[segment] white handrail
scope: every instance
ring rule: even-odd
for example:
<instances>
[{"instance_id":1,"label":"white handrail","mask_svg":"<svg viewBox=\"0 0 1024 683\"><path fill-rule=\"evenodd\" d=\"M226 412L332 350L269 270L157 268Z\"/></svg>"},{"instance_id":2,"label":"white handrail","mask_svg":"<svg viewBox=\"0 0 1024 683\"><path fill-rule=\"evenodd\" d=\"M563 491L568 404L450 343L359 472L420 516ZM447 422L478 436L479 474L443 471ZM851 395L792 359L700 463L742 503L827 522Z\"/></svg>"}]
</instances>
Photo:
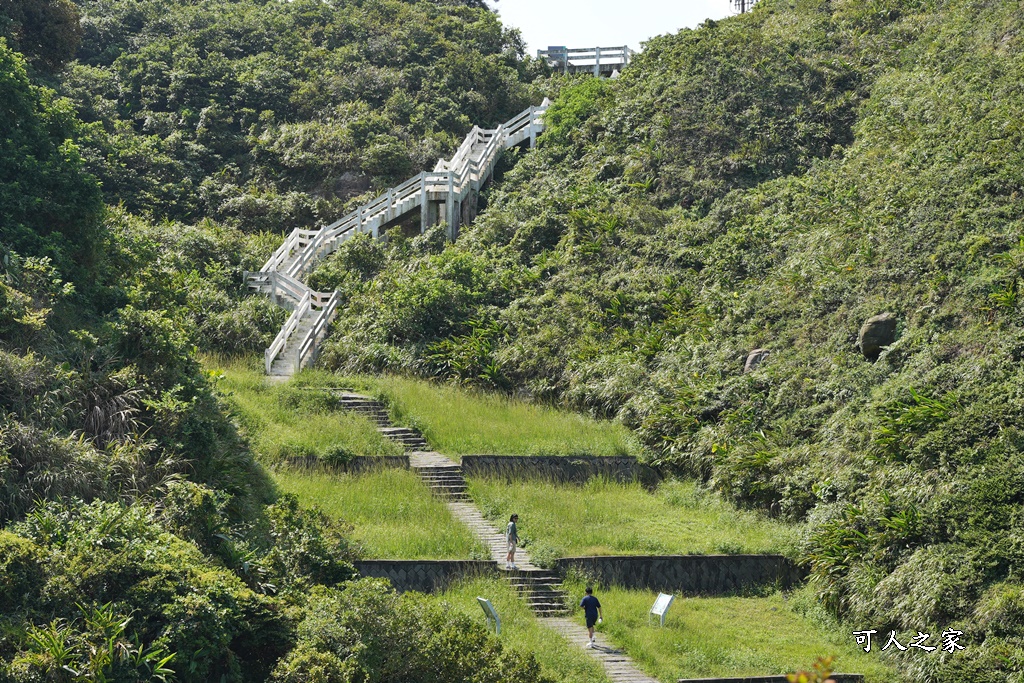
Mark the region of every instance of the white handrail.
<instances>
[{"instance_id":1,"label":"white handrail","mask_svg":"<svg viewBox=\"0 0 1024 683\"><path fill-rule=\"evenodd\" d=\"M314 362L319 354L319 346L318 341L321 335L334 319L340 298L340 292L335 290L321 310L316 321L304 338L300 346L293 369L297 371L303 367L308 356L310 363Z\"/></svg>"},{"instance_id":2,"label":"white handrail","mask_svg":"<svg viewBox=\"0 0 1024 683\"><path fill-rule=\"evenodd\" d=\"M449 210L454 200L460 202L489 179L502 152L529 139L532 143L544 126L541 117L548 104L546 99L542 106L529 108L493 130L487 130L474 126L449 161L440 160L432 172L422 172L364 204L332 223L317 230L294 229L258 272L245 274L247 286L269 294L282 306L294 299L298 304L265 354L265 367L268 375L275 360L283 352L301 321L315 307L320 309L313 325L301 341L291 369L296 372L307 362L314 362L319 352L319 340L335 317L340 299L340 293L325 294L312 291L302 280L319 260L337 250L341 244L357 234L370 233L376 238L381 227L414 209L424 207L432 195L447 195Z\"/></svg>"},{"instance_id":3,"label":"white handrail","mask_svg":"<svg viewBox=\"0 0 1024 683\"><path fill-rule=\"evenodd\" d=\"M272 365L274 361L287 344L288 339L298 326L302 318L308 311L310 307L312 291L309 289L303 297L299 304L289 318L271 345L265 352L265 369L267 374L270 374Z\"/></svg>"}]
</instances>

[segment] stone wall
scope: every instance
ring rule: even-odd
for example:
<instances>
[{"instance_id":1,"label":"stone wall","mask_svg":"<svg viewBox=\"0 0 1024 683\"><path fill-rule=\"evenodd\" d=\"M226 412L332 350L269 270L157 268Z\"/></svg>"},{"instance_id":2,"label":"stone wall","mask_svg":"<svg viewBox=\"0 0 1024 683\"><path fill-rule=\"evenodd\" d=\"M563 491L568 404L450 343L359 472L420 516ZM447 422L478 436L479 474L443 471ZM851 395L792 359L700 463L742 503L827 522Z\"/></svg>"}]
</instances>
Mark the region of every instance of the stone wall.
<instances>
[{"instance_id":1,"label":"stone wall","mask_svg":"<svg viewBox=\"0 0 1024 683\"><path fill-rule=\"evenodd\" d=\"M655 469L640 463L632 457L576 456L511 456L467 455L461 457L463 477L499 478L509 482L532 478L561 483L584 483L592 478L600 476L616 481L625 482L640 481L644 486L655 487L662 477Z\"/></svg>"},{"instance_id":2,"label":"stone wall","mask_svg":"<svg viewBox=\"0 0 1024 683\"><path fill-rule=\"evenodd\" d=\"M679 679L679 683L787 683L787 677L784 675L776 676L764 676L720 678ZM829 680L833 680L837 683L863 683L864 678L862 674L832 674Z\"/></svg>"},{"instance_id":3,"label":"stone wall","mask_svg":"<svg viewBox=\"0 0 1024 683\"><path fill-rule=\"evenodd\" d=\"M414 591L428 593L442 590L458 578L495 574L498 566L492 561L465 560L362 560L354 563L356 569L362 577L388 578L398 592Z\"/></svg>"},{"instance_id":4,"label":"stone wall","mask_svg":"<svg viewBox=\"0 0 1024 683\"><path fill-rule=\"evenodd\" d=\"M782 555L677 555L672 556L612 556L563 558L556 561L555 569L563 576L570 569L580 570L601 583L631 589L647 590L687 595L721 595L738 593L761 586L776 584L786 589L805 579L805 572Z\"/></svg>"},{"instance_id":5,"label":"stone wall","mask_svg":"<svg viewBox=\"0 0 1024 683\"><path fill-rule=\"evenodd\" d=\"M380 469L409 469L410 465L408 455L400 456L356 456L346 463L333 465L326 464L316 456L308 456L288 459L288 465L297 468L304 468L344 473L360 473Z\"/></svg>"}]
</instances>

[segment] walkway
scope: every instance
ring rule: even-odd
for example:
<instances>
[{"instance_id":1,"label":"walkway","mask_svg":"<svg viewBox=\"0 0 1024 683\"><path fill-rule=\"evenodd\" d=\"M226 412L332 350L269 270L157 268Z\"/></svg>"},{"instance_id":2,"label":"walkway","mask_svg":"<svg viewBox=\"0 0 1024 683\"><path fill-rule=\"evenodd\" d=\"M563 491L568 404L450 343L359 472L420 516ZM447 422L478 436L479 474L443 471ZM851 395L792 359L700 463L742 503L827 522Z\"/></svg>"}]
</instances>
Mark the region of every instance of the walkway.
<instances>
[{"instance_id":1,"label":"walkway","mask_svg":"<svg viewBox=\"0 0 1024 683\"><path fill-rule=\"evenodd\" d=\"M377 239L387 227L418 218L421 232L443 220L446 224L448 238L454 242L461 221L475 215L478 192L491 176L499 158L505 150L528 142L533 148L537 136L544 128L542 117L548 106L546 98L540 107L531 107L492 130L473 128L450 160L439 160L432 172L423 172L386 192L333 223L315 230L295 228L258 272L245 272L245 282L248 287L269 296L273 302L293 312L265 353L265 372L269 375L289 376L314 362L338 308L341 294L314 291L303 282L319 261L333 253L346 241L359 234L368 234Z\"/></svg>"},{"instance_id":2,"label":"walkway","mask_svg":"<svg viewBox=\"0 0 1024 683\"><path fill-rule=\"evenodd\" d=\"M502 574L522 596L543 625L561 634L572 645L583 648L587 642L586 629L565 616L567 595L561 588L561 578L533 564L527 551L521 548L516 553L517 570L504 570L507 548L504 532L487 520L467 493L460 466L451 459L436 451L410 450L408 454L410 466L436 495L443 498L454 517L467 526L478 540L486 546ZM597 646L587 651L601 662L611 683L659 683L640 672L622 651L612 648L603 635L597 634ZM389 437L394 429L383 403L367 396L344 391L338 394L338 407L362 414L375 422L379 432Z\"/></svg>"},{"instance_id":3,"label":"walkway","mask_svg":"<svg viewBox=\"0 0 1024 683\"><path fill-rule=\"evenodd\" d=\"M631 659L620 650L613 648L603 634L596 632L596 647L586 650L594 658L601 662L609 679L614 683L659 683L659 681L644 674L636 667ZM548 617L538 620L545 626L559 633L573 646L584 647L587 641L587 632L584 626L566 617Z\"/></svg>"}]
</instances>

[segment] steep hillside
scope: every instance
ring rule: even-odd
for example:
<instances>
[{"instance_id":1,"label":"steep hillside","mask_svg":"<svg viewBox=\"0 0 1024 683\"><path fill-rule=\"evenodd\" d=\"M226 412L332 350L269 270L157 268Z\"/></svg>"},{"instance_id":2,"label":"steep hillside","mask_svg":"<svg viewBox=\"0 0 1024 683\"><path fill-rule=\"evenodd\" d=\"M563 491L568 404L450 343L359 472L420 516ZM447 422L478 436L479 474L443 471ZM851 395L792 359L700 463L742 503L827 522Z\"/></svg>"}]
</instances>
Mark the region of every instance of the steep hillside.
<instances>
[{"instance_id":1,"label":"steep hillside","mask_svg":"<svg viewBox=\"0 0 1024 683\"><path fill-rule=\"evenodd\" d=\"M201 2L85 0L81 2L83 37L77 60L61 77L61 91L72 99L90 132L83 144L92 172L103 181L109 203L123 203L128 210L191 222L207 217L246 231L269 230L280 232L334 220L350 198L400 181L451 153L473 124L495 124L522 110L535 96L528 84L543 66L522 60L523 42L476 2L408 2L400 0L365 2L242 2L207 0Z\"/></svg>"},{"instance_id":2,"label":"steep hillside","mask_svg":"<svg viewBox=\"0 0 1024 683\"><path fill-rule=\"evenodd\" d=\"M1016 4L991 0L765 1L751 14L657 39L616 83L584 80L561 89L539 149L521 160L473 227L453 246L429 238L383 245L355 240L313 275L318 287L340 286L348 302L326 364L350 370L395 369L511 390L622 419L640 432L659 460L699 477L739 503L813 522L804 553L823 602L857 628L964 632L967 656L901 656L912 681L1000 681L1023 669L1020 566L1024 329L1018 292L1024 269L1024 91L1024 18ZM895 319L895 340L879 353L858 348L858 330L867 319L887 312ZM771 352L759 368L743 372L748 353L760 347Z\"/></svg>"}]
</instances>

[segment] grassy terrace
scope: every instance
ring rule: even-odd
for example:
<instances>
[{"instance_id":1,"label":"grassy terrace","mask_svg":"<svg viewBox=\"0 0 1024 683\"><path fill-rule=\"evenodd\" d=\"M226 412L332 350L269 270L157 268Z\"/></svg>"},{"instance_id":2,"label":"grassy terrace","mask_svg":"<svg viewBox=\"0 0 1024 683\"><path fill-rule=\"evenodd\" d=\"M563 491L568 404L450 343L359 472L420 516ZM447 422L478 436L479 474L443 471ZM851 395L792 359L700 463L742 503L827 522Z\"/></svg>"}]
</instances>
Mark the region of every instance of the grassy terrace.
<instances>
[{"instance_id":1,"label":"grassy terrace","mask_svg":"<svg viewBox=\"0 0 1024 683\"><path fill-rule=\"evenodd\" d=\"M441 595L423 596L423 600L442 601L452 609L464 612L483 623L485 618L476 600L477 596L485 597L492 602L502 621L502 633L500 637L505 644L520 651L532 653L536 656L545 674L562 683L609 683L601 665L582 649L571 645L557 633L542 626L508 584L497 578L483 578L457 583Z\"/></svg>"},{"instance_id":2,"label":"grassy terrace","mask_svg":"<svg viewBox=\"0 0 1024 683\"><path fill-rule=\"evenodd\" d=\"M404 452L401 447L381 436L370 421L353 413L333 408L331 395L293 384L269 384L262 372L240 361L228 362L208 361L207 366L219 373L218 388L226 397L259 459L266 464L274 465L294 457L316 456L323 457L338 453L363 456L400 455Z\"/></svg>"},{"instance_id":3,"label":"grassy terrace","mask_svg":"<svg viewBox=\"0 0 1024 683\"><path fill-rule=\"evenodd\" d=\"M637 484L622 484L595 479L582 486L560 485L536 481L509 483L495 480L475 479L469 482L470 493L487 516L494 521L506 520L513 511L520 515L520 534L535 561L545 562L558 557L584 555L643 554L790 553L799 532L799 527L772 521L754 513L739 511L711 495L701 495L694 483L667 480L652 494Z\"/></svg>"},{"instance_id":4,"label":"grassy terrace","mask_svg":"<svg viewBox=\"0 0 1024 683\"><path fill-rule=\"evenodd\" d=\"M316 471L278 470L271 473L280 490L297 496L303 507L317 507L332 517L352 525L351 538L362 546L364 557L396 559L458 559L489 558L486 549L478 543L466 527L454 519L443 502L433 496L415 474L406 470L389 469L357 475L335 474Z\"/></svg>"},{"instance_id":5,"label":"grassy terrace","mask_svg":"<svg viewBox=\"0 0 1024 683\"><path fill-rule=\"evenodd\" d=\"M487 393L396 376L366 376L346 377L320 371L306 371L292 379L292 384L306 387L347 386L375 396L389 403L394 423L419 428L433 448L447 455L487 454L500 455L637 455L641 447L628 429L618 423L596 420L580 415Z\"/></svg>"},{"instance_id":6,"label":"grassy terrace","mask_svg":"<svg viewBox=\"0 0 1024 683\"><path fill-rule=\"evenodd\" d=\"M805 590L792 595L777 593L764 597L742 597L687 599L678 597L668 612L665 629L647 620L647 613L653 604L657 594L611 588L595 592L601 601L605 620L599 628L632 657L638 666L665 683L672 683L681 678L782 674L808 668L818 656L835 655L835 672L865 673L865 683L888 683L894 679L894 672L875 650L866 654L856 646L850 633L824 629L821 621L804 616L795 606L812 603L813 599ZM575 594L582 595L583 583L576 582L565 585ZM581 629L583 625L582 614L575 614Z\"/></svg>"}]
</instances>

